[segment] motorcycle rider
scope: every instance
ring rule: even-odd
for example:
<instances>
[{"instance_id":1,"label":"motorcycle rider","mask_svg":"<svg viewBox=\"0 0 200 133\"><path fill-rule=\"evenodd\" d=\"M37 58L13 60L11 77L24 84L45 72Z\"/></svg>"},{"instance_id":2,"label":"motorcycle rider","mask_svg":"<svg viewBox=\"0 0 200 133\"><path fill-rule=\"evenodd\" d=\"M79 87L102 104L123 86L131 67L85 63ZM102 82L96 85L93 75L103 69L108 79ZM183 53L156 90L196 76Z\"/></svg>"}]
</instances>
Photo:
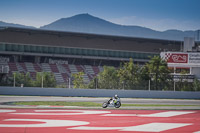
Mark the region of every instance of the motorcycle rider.
<instances>
[{"instance_id":1,"label":"motorcycle rider","mask_svg":"<svg viewBox=\"0 0 200 133\"><path fill-rule=\"evenodd\" d=\"M102 107L105 108L110 106L111 107L115 106L113 107L118 108L121 106L121 102L120 99L116 93L115 96L110 98L110 99L102 104Z\"/></svg>"},{"instance_id":2,"label":"motorcycle rider","mask_svg":"<svg viewBox=\"0 0 200 133\"><path fill-rule=\"evenodd\" d=\"M114 94L116 95L109 100L109 105L112 100L115 104L116 103L118 98L119 98L117 94Z\"/></svg>"}]
</instances>

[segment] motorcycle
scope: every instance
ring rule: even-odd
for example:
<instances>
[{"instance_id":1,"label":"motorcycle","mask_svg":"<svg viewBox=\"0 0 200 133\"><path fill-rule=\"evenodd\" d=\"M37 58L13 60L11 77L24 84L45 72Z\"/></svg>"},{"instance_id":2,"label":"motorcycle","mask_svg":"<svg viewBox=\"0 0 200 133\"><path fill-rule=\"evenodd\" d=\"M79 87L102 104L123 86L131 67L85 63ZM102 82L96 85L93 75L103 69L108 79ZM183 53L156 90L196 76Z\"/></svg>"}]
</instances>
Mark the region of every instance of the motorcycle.
<instances>
[{"instance_id":1,"label":"motorcycle","mask_svg":"<svg viewBox=\"0 0 200 133\"><path fill-rule=\"evenodd\" d=\"M116 99L111 98L111 99L103 103L102 106L103 108L112 107L119 108L121 106L121 102L120 98Z\"/></svg>"}]
</instances>

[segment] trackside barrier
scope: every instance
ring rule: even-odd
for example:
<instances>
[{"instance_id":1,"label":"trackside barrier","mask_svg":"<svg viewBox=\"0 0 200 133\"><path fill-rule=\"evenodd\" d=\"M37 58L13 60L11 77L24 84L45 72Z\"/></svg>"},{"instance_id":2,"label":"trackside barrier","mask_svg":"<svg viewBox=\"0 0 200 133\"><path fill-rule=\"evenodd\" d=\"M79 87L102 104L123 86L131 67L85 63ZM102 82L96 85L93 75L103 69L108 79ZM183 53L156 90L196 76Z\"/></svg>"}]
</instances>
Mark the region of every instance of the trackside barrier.
<instances>
[{"instance_id":1,"label":"trackside barrier","mask_svg":"<svg viewBox=\"0 0 200 133\"><path fill-rule=\"evenodd\" d=\"M116 94L117 94L122 98L157 98L176 99L200 99L200 91L195 91L197 92L191 91L157 91L137 90L119 90L99 89L79 89L59 88L40 88L26 87L20 88L22 87L0 87L0 95L13 95L40 96L65 96L84 97L110 97Z\"/></svg>"}]
</instances>

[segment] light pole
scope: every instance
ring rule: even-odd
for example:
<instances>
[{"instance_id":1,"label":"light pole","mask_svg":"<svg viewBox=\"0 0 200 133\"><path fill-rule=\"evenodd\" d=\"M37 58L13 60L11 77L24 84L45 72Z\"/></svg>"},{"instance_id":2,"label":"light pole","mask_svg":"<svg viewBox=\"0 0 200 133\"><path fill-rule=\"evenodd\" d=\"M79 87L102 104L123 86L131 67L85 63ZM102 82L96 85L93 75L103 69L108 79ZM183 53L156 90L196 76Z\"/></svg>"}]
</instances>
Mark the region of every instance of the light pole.
<instances>
[{"instance_id":1,"label":"light pole","mask_svg":"<svg viewBox=\"0 0 200 133\"><path fill-rule=\"evenodd\" d=\"M43 76L43 72L42 74L42 82L41 86L43 89L43 79L44 81Z\"/></svg>"},{"instance_id":2,"label":"light pole","mask_svg":"<svg viewBox=\"0 0 200 133\"><path fill-rule=\"evenodd\" d=\"M14 80L13 87L15 87L15 84L16 80L15 82L16 74L14 72Z\"/></svg>"},{"instance_id":3,"label":"light pole","mask_svg":"<svg viewBox=\"0 0 200 133\"><path fill-rule=\"evenodd\" d=\"M71 88L71 80L69 76L69 88Z\"/></svg>"},{"instance_id":4,"label":"light pole","mask_svg":"<svg viewBox=\"0 0 200 133\"><path fill-rule=\"evenodd\" d=\"M96 90L98 87L98 78L96 76Z\"/></svg>"},{"instance_id":5,"label":"light pole","mask_svg":"<svg viewBox=\"0 0 200 133\"><path fill-rule=\"evenodd\" d=\"M174 90L175 92L176 85L176 81L174 79Z\"/></svg>"},{"instance_id":6,"label":"light pole","mask_svg":"<svg viewBox=\"0 0 200 133\"><path fill-rule=\"evenodd\" d=\"M151 80L149 78L149 92L150 90L151 86L150 88L151 84Z\"/></svg>"}]
</instances>

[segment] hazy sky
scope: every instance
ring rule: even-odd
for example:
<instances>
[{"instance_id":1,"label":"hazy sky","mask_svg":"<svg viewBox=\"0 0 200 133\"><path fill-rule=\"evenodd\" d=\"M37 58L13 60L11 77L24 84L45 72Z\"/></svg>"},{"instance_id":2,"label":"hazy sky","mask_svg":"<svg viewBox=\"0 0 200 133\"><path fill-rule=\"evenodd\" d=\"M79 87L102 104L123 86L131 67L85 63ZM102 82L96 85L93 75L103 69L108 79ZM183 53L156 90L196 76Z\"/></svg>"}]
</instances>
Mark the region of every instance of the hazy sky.
<instances>
[{"instance_id":1,"label":"hazy sky","mask_svg":"<svg viewBox=\"0 0 200 133\"><path fill-rule=\"evenodd\" d=\"M105 19L114 23L125 25L136 25L150 28L156 30L163 31L168 29L191 30L195 30L200 29L200 0L0 0L0 21L38 27L48 24L58 19L63 18L69 17L77 14L88 13L92 15L100 18Z\"/></svg>"}]
</instances>

